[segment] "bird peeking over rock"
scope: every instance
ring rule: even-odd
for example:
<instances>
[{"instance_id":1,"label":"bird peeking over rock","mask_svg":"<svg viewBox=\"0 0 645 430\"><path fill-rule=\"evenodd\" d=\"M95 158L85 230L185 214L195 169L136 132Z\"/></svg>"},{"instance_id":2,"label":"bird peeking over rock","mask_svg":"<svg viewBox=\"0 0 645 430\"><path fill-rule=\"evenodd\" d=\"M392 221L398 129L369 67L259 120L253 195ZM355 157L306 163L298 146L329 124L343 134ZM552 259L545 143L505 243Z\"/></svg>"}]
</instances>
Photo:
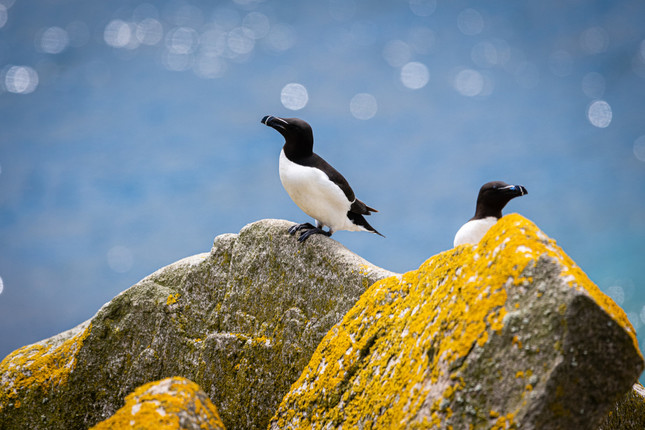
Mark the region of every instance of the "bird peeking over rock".
<instances>
[{"instance_id":1,"label":"bird peeking over rock","mask_svg":"<svg viewBox=\"0 0 645 430\"><path fill-rule=\"evenodd\" d=\"M510 185L502 181L493 181L485 184L481 187L477 199L475 215L458 230L454 239L454 246L465 244L477 244L483 237L491 226L495 224L502 216L502 210L509 201L515 197L522 196L528 193L525 187L520 185Z\"/></svg>"},{"instance_id":2,"label":"bird peeking over rock","mask_svg":"<svg viewBox=\"0 0 645 430\"><path fill-rule=\"evenodd\" d=\"M269 115L261 119L262 123L277 130L285 139L279 160L279 175L284 188L297 206L316 221L316 227L309 223L296 224L289 229L290 235L302 230L298 239L301 243L314 234L322 234L328 237L338 230L359 231L367 231L383 236L366 221L364 216L377 211L356 198L355 194L345 178L322 158L313 152L313 134L311 126L306 122L297 118L281 118ZM322 230L326 225L330 230Z\"/></svg>"}]
</instances>

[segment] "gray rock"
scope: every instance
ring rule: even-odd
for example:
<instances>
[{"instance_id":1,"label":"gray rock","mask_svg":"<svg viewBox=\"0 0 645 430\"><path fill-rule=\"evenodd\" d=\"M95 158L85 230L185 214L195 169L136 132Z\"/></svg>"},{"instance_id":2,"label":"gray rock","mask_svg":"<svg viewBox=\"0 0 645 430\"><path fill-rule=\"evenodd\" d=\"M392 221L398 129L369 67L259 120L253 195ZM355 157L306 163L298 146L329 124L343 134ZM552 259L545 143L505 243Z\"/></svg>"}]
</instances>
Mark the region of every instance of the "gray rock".
<instances>
[{"instance_id":1,"label":"gray rock","mask_svg":"<svg viewBox=\"0 0 645 430\"><path fill-rule=\"evenodd\" d=\"M110 417L122 406L126 395L142 384L172 376L186 377L200 385L216 406L227 428L263 428L325 334L353 305L369 284L394 274L370 264L332 239L315 235L302 245L287 233L289 221L264 220L245 226L238 235L226 234L216 238L211 252L187 258L159 270L120 294L100 309L91 320L64 334L17 350L0 363L0 428L65 429L86 428Z\"/></svg>"}]
</instances>

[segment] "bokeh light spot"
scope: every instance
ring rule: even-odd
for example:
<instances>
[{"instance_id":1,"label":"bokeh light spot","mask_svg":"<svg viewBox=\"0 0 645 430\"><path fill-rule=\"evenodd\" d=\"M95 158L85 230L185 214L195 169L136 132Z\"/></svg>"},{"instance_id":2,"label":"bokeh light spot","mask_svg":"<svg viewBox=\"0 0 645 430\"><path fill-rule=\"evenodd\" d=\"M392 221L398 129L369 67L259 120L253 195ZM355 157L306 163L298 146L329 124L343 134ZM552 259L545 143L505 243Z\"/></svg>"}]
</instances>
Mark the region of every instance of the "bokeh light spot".
<instances>
[{"instance_id":1,"label":"bokeh light spot","mask_svg":"<svg viewBox=\"0 0 645 430\"><path fill-rule=\"evenodd\" d=\"M472 97L479 95L484 88L484 79L481 73L475 70L469 69L463 69L456 76L453 84L455 89L461 94L465 96Z\"/></svg>"},{"instance_id":2,"label":"bokeh light spot","mask_svg":"<svg viewBox=\"0 0 645 430\"><path fill-rule=\"evenodd\" d=\"M114 246L108 251L107 256L107 261L109 266L114 272L119 273L124 273L129 271L133 266L133 255L130 249L126 247L122 246Z\"/></svg>"},{"instance_id":3,"label":"bokeh light spot","mask_svg":"<svg viewBox=\"0 0 645 430\"><path fill-rule=\"evenodd\" d=\"M400 79L404 86L411 89L419 89L424 87L428 83L430 76L428 69L423 63L417 62L410 62L401 67Z\"/></svg>"},{"instance_id":4,"label":"bokeh light spot","mask_svg":"<svg viewBox=\"0 0 645 430\"><path fill-rule=\"evenodd\" d=\"M401 67L410 61L412 55L411 52L410 46L406 43L400 40L392 40L387 42L383 50L382 54L385 60L393 67Z\"/></svg>"},{"instance_id":5,"label":"bokeh light spot","mask_svg":"<svg viewBox=\"0 0 645 430\"><path fill-rule=\"evenodd\" d=\"M482 16L477 10L470 8L464 10L458 15L457 24L459 29L463 34L468 35L476 35L482 32L484 25L484 21Z\"/></svg>"},{"instance_id":6,"label":"bokeh light spot","mask_svg":"<svg viewBox=\"0 0 645 430\"><path fill-rule=\"evenodd\" d=\"M69 43L69 39L67 31L59 27L49 27L40 34L39 40L37 40L37 48L42 52L50 54L56 54L60 53L66 49Z\"/></svg>"},{"instance_id":7,"label":"bokeh light spot","mask_svg":"<svg viewBox=\"0 0 645 430\"><path fill-rule=\"evenodd\" d=\"M281 102L285 108L292 110L299 110L303 108L307 105L308 101L308 93L306 88L302 85L298 83L289 83L282 88L281 95Z\"/></svg>"},{"instance_id":8,"label":"bokeh light spot","mask_svg":"<svg viewBox=\"0 0 645 430\"><path fill-rule=\"evenodd\" d=\"M496 46L490 41L482 41L473 46L471 53L471 59L476 65L480 67L489 68L499 64L500 60Z\"/></svg>"},{"instance_id":9,"label":"bokeh light spot","mask_svg":"<svg viewBox=\"0 0 645 430\"><path fill-rule=\"evenodd\" d=\"M187 27L177 27L170 30L166 36L165 44L169 52L173 54L189 54L193 53L197 46L198 42L198 37L197 33L194 29Z\"/></svg>"},{"instance_id":10,"label":"bokeh light spot","mask_svg":"<svg viewBox=\"0 0 645 430\"><path fill-rule=\"evenodd\" d=\"M602 74L595 72L590 72L585 75L582 80L582 90L584 94L590 98L594 99L598 99L604 96L605 88L605 79Z\"/></svg>"},{"instance_id":11,"label":"bokeh light spot","mask_svg":"<svg viewBox=\"0 0 645 430\"><path fill-rule=\"evenodd\" d=\"M436 9L437 4L436 0L410 0L409 3L410 8L413 13L418 16L424 17L432 15Z\"/></svg>"},{"instance_id":12,"label":"bokeh light spot","mask_svg":"<svg viewBox=\"0 0 645 430\"><path fill-rule=\"evenodd\" d=\"M607 290L607 295L611 298L620 306L624 303L625 297L625 292L622 286L614 285L610 286Z\"/></svg>"},{"instance_id":13,"label":"bokeh light spot","mask_svg":"<svg viewBox=\"0 0 645 430\"><path fill-rule=\"evenodd\" d=\"M28 94L33 92L37 88L39 81L38 73L33 68L26 66L10 66L6 72L4 78L4 85L7 91L18 94Z\"/></svg>"},{"instance_id":14,"label":"bokeh light spot","mask_svg":"<svg viewBox=\"0 0 645 430\"><path fill-rule=\"evenodd\" d=\"M185 71L189 69L193 66L194 58L193 54L181 53L177 53L166 51L162 57L162 62L165 68L171 71Z\"/></svg>"},{"instance_id":15,"label":"bokeh light spot","mask_svg":"<svg viewBox=\"0 0 645 430\"><path fill-rule=\"evenodd\" d=\"M251 12L245 16L242 22L243 26L251 30L252 34L251 36L255 39L260 39L264 37L269 33L270 29L270 23L268 18L265 14L258 12Z\"/></svg>"},{"instance_id":16,"label":"bokeh light spot","mask_svg":"<svg viewBox=\"0 0 645 430\"><path fill-rule=\"evenodd\" d=\"M6 24L8 20L8 12L6 7L5 6L0 4L0 28L4 27Z\"/></svg>"},{"instance_id":17,"label":"bokeh light spot","mask_svg":"<svg viewBox=\"0 0 645 430\"><path fill-rule=\"evenodd\" d=\"M602 100L598 100L591 103L587 111L587 116L590 123L596 127L601 128L605 128L609 126L612 120L612 111L610 105L606 101Z\"/></svg>"},{"instance_id":18,"label":"bokeh light spot","mask_svg":"<svg viewBox=\"0 0 645 430\"><path fill-rule=\"evenodd\" d=\"M580 39L580 44L583 50L584 51L589 54L597 54L606 51L609 46L609 36L606 30L601 27L592 27L582 32Z\"/></svg>"},{"instance_id":19,"label":"bokeh light spot","mask_svg":"<svg viewBox=\"0 0 645 430\"><path fill-rule=\"evenodd\" d=\"M159 43L163 38L163 27L161 23L157 19L153 18L145 18L138 23L136 27L135 33L137 40L141 43L145 45L155 45Z\"/></svg>"},{"instance_id":20,"label":"bokeh light spot","mask_svg":"<svg viewBox=\"0 0 645 430\"><path fill-rule=\"evenodd\" d=\"M109 22L104 31L104 41L110 46L117 48L124 48L130 44L132 36L132 30L130 24L122 20L117 19Z\"/></svg>"},{"instance_id":21,"label":"bokeh light spot","mask_svg":"<svg viewBox=\"0 0 645 430\"><path fill-rule=\"evenodd\" d=\"M237 27L229 32L227 40L227 44L229 48L234 54L241 55L249 54L254 48L255 44L254 33L249 29L245 27Z\"/></svg>"},{"instance_id":22,"label":"bokeh light spot","mask_svg":"<svg viewBox=\"0 0 645 430\"><path fill-rule=\"evenodd\" d=\"M645 135L642 135L635 140L633 147L633 151L636 158L640 161L645 162Z\"/></svg>"},{"instance_id":23,"label":"bokeh light spot","mask_svg":"<svg viewBox=\"0 0 645 430\"><path fill-rule=\"evenodd\" d=\"M4 289L4 283L2 277L0 277L0 293L1 295Z\"/></svg>"},{"instance_id":24,"label":"bokeh light spot","mask_svg":"<svg viewBox=\"0 0 645 430\"><path fill-rule=\"evenodd\" d=\"M350 111L353 116L358 119L365 120L373 118L377 112L378 108L376 98L372 94L366 93L359 93L352 98L350 102Z\"/></svg>"}]
</instances>

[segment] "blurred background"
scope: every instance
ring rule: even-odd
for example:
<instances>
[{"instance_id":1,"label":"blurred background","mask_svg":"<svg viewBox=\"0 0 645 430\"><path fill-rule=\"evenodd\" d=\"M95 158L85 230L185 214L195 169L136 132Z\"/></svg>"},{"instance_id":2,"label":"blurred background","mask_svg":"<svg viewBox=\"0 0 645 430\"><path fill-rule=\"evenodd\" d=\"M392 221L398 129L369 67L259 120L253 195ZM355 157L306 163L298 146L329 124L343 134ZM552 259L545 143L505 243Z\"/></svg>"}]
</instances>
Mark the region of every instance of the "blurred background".
<instances>
[{"instance_id":1,"label":"blurred background","mask_svg":"<svg viewBox=\"0 0 645 430\"><path fill-rule=\"evenodd\" d=\"M478 188L490 179L525 185L530 194L511 201L504 212L519 212L534 222L566 251L600 288L625 309L645 346L645 3L639 0L530 0L526 1L356 0L282 1L273 0L103 1L74 0L0 0L0 359L17 348L64 331L91 317L103 304L151 272L184 257L210 250L215 235L237 232L248 223L265 218L312 221L293 204L279 182L277 163L283 140L277 132L259 123L264 114L303 118L313 126L316 151L345 175L359 198L379 210L368 221L388 238L365 233L336 232L333 238L376 265L398 272L413 270L432 255L451 248L455 231L473 215Z\"/></svg>"}]
</instances>

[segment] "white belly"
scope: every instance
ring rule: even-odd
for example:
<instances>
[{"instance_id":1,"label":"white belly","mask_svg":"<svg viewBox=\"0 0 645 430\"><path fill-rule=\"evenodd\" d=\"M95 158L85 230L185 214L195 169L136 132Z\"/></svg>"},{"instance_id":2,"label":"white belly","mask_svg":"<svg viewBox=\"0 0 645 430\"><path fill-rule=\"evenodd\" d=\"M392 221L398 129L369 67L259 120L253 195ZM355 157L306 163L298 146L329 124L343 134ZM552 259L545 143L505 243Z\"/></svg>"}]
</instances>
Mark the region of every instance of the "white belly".
<instances>
[{"instance_id":1,"label":"white belly","mask_svg":"<svg viewBox=\"0 0 645 430\"><path fill-rule=\"evenodd\" d=\"M482 219L469 221L462 226L455 235L454 242L455 247L462 244L470 244L477 245L479 242L490 228L492 226L497 222L497 217L487 217Z\"/></svg>"},{"instance_id":2,"label":"white belly","mask_svg":"<svg viewBox=\"0 0 645 430\"><path fill-rule=\"evenodd\" d=\"M282 151L280 155L279 166L279 174L283 186L293 201L307 214L322 224L329 227L334 231L343 230L357 231L365 229L355 225L346 217L351 205L341 189L329 179L325 173L318 169L299 165L290 161Z\"/></svg>"}]
</instances>

